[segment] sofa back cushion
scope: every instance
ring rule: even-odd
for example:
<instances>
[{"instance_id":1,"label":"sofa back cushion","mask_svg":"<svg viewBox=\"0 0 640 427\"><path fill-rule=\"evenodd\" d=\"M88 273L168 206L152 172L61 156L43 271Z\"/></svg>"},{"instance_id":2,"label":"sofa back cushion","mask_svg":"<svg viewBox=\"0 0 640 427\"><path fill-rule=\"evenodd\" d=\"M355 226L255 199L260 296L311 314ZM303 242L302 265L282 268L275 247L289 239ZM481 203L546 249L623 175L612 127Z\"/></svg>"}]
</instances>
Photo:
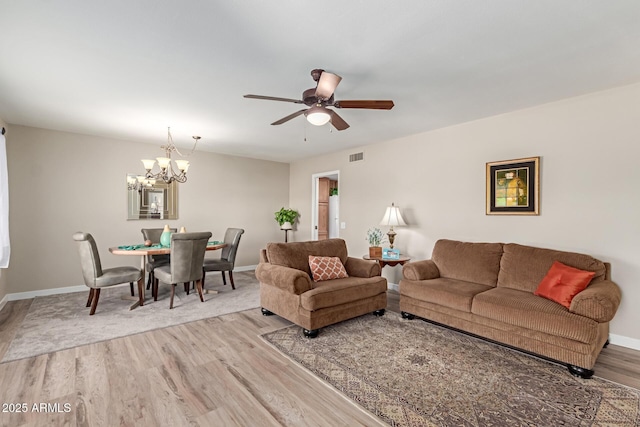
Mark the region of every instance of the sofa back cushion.
<instances>
[{"instance_id":1,"label":"sofa back cushion","mask_svg":"<svg viewBox=\"0 0 640 427\"><path fill-rule=\"evenodd\" d=\"M595 273L591 283L605 279L606 267L604 263L588 255L576 253L512 244L505 244L498 279L498 287L505 287L530 292L534 292L556 260L568 266L583 270L590 271Z\"/></svg>"},{"instance_id":2,"label":"sofa back cushion","mask_svg":"<svg viewBox=\"0 0 640 427\"><path fill-rule=\"evenodd\" d=\"M338 257L344 266L348 257L346 243L343 239L326 239L328 240L301 242L279 243L268 243L266 247L266 256L269 263L297 269L305 272L311 276L311 271L309 265L309 256Z\"/></svg>"},{"instance_id":3,"label":"sofa back cushion","mask_svg":"<svg viewBox=\"0 0 640 427\"><path fill-rule=\"evenodd\" d=\"M462 242L442 239L437 241L434 247L431 259L435 262L440 272L440 277L448 278L481 284L489 286L496 286L502 254L502 243L478 243Z\"/></svg>"}]
</instances>

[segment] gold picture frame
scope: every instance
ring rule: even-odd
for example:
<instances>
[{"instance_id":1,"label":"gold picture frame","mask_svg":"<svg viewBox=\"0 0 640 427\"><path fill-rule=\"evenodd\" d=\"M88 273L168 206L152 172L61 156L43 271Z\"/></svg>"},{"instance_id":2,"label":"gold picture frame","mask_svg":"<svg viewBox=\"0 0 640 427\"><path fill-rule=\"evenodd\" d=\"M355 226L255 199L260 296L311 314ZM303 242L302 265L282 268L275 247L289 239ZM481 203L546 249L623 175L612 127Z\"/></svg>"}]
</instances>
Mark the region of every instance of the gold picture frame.
<instances>
[{"instance_id":1,"label":"gold picture frame","mask_svg":"<svg viewBox=\"0 0 640 427\"><path fill-rule=\"evenodd\" d=\"M539 215L539 207L540 179L539 175L540 156L519 159L491 162L486 163L486 215Z\"/></svg>"}]
</instances>

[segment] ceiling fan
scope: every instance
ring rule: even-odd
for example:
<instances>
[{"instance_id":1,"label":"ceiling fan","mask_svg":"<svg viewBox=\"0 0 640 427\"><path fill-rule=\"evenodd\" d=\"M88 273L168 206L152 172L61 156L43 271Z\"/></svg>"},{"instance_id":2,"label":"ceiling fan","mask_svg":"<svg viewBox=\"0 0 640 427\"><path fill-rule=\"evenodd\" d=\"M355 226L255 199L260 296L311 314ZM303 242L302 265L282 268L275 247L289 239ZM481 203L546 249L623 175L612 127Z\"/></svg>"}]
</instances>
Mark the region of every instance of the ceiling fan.
<instances>
[{"instance_id":1,"label":"ceiling fan","mask_svg":"<svg viewBox=\"0 0 640 427\"><path fill-rule=\"evenodd\" d=\"M280 125L298 116L304 114L309 122L318 126L323 125L330 121L333 126L339 131L347 129L349 126L335 111L326 107L391 110L395 104L390 100L348 100L336 101L334 98L334 91L342 79L340 76L320 69L315 69L311 71L312 78L317 84L315 88L308 89L303 92L301 100L286 98L257 95L247 94L244 98L269 100L287 102L306 105L310 108L300 110L278 120L270 124L273 125Z\"/></svg>"}]
</instances>

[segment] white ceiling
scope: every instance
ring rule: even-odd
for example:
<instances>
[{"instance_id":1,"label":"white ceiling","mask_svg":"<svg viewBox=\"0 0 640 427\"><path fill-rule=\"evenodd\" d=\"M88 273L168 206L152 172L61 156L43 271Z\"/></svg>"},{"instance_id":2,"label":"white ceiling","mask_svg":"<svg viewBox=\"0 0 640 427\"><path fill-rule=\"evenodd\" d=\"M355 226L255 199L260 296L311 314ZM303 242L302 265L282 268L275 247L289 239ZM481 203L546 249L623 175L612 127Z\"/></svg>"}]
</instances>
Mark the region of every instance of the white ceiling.
<instances>
[{"instance_id":1,"label":"white ceiling","mask_svg":"<svg viewBox=\"0 0 640 427\"><path fill-rule=\"evenodd\" d=\"M286 161L387 140L599 90L640 81L640 0L440 0L368 1L246 0L109 0L0 0L0 117L8 123L159 144L166 142L166 126L170 126L177 146L192 147L191 134L203 136L198 149L250 157ZM390 111L342 109L337 111L352 126L344 131L329 132L331 126L313 127L301 116L277 127L270 123L302 108L298 104L242 98L245 93L300 99L303 90L315 86L309 71L320 67L344 77L336 91L336 99L392 99L396 106Z\"/></svg>"}]
</instances>

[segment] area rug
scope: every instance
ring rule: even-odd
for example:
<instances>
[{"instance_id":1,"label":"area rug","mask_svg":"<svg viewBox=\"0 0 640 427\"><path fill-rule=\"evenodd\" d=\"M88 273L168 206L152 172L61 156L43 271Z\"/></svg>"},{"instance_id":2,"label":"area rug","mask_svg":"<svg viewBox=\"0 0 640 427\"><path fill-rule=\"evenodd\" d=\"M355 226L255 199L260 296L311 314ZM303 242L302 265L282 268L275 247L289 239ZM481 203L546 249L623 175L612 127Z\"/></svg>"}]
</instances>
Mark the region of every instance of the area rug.
<instances>
[{"instance_id":1,"label":"area rug","mask_svg":"<svg viewBox=\"0 0 640 427\"><path fill-rule=\"evenodd\" d=\"M640 392L596 377L586 380L571 376L566 367L419 320L403 320L398 313L387 312L382 318L368 315L323 328L316 339L305 338L297 325L262 335L263 339L390 425L396 426L640 426L639 410Z\"/></svg>"},{"instance_id":2,"label":"area rug","mask_svg":"<svg viewBox=\"0 0 640 427\"><path fill-rule=\"evenodd\" d=\"M123 300L120 296L129 294L129 286L102 289L95 315L90 316L86 304L89 291L40 297L35 298L15 337L12 341L1 363L78 346L148 331L152 330L259 307L259 284L252 271L234 273L235 291L230 284L223 286L220 274L208 274L206 280L206 289L219 290L218 294L206 294L204 304L200 301L197 291L190 291L190 295L186 295L182 285L177 286L174 302L174 309L169 309L170 286L161 284L157 301L153 301L148 290L144 306L129 310L132 301Z\"/></svg>"}]
</instances>

